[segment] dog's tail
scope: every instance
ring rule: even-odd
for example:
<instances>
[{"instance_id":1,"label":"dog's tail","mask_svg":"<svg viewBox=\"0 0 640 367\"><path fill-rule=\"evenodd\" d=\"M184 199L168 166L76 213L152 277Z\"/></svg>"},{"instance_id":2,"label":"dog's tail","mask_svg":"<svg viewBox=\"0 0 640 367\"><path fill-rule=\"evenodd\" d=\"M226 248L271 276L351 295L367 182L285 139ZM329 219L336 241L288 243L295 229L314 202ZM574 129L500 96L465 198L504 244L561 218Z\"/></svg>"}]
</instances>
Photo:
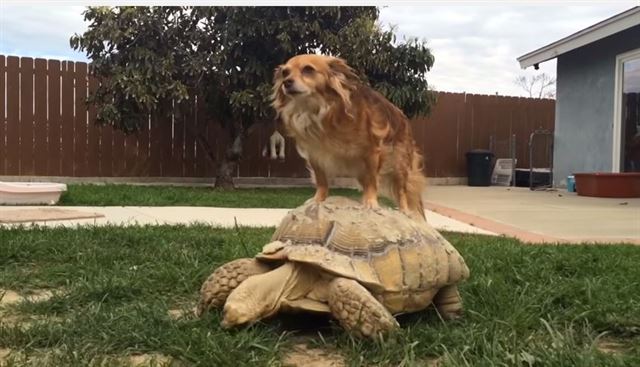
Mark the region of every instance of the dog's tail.
<instances>
[{"instance_id":1,"label":"dog's tail","mask_svg":"<svg viewBox=\"0 0 640 367\"><path fill-rule=\"evenodd\" d=\"M409 214L413 219L426 221L426 217L424 211L422 196L426 188L426 179L423 173L423 157L415 146L413 151L406 153L411 156L408 172L388 172L381 177L380 186L381 191L384 195L393 199L398 206L400 204L399 193L406 192L407 203Z\"/></svg>"},{"instance_id":2,"label":"dog's tail","mask_svg":"<svg viewBox=\"0 0 640 367\"><path fill-rule=\"evenodd\" d=\"M426 188L426 178L423 173L424 160L417 147L415 147L413 151L411 165L406 184L408 208L415 217L426 221L426 219L423 202L423 195Z\"/></svg>"}]
</instances>

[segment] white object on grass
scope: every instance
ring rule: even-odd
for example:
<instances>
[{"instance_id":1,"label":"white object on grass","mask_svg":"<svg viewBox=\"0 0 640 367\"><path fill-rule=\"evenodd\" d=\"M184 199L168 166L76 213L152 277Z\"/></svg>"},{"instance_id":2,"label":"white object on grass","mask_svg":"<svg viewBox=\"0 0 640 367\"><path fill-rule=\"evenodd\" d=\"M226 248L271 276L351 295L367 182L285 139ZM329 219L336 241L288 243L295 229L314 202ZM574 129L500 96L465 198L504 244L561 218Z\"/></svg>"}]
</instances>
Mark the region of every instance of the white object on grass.
<instances>
[{"instance_id":1,"label":"white object on grass","mask_svg":"<svg viewBox=\"0 0 640 367\"><path fill-rule=\"evenodd\" d=\"M62 193L67 190L66 184L43 182L0 182L0 205L53 205L57 203Z\"/></svg>"}]
</instances>

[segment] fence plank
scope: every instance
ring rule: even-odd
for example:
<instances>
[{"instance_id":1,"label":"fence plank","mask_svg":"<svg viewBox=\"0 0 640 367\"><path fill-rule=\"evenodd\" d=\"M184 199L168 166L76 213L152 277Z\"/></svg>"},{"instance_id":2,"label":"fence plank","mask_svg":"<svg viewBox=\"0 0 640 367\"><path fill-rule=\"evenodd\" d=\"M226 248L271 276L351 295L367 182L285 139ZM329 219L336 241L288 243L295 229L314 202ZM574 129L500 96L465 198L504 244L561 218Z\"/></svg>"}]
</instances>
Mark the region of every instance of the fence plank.
<instances>
[{"instance_id":1,"label":"fence plank","mask_svg":"<svg viewBox=\"0 0 640 367\"><path fill-rule=\"evenodd\" d=\"M74 176L75 157L74 150L74 115L75 111L74 106L75 101L74 90L74 73L75 63L66 60L62 65L62 101L61 149L61 167L63 176Z\"/></svg>"},{"instance_id":2,"label":"fence plank","mask_svg":"<svg viewBox=\"0 0 640 367\"><path fill-rule=\"evenodd\" d=\"M262 122L257 122L261 126L255 126L245 139L243 149L243 157L239 165L239 177L257 177L261 176L260 167L268 164L267 160L262 158L261 153L262 148L266 142L261 140L261 130L264 130L266 124ZM266 177L266 171L264 175Z\"/></svg>"},{"instance_id":3,"label":"fence plank","mask_svg":"<svg viewBox=\"0 0 640 367\"><path fill-rule=\"evenodd\" d=\"M114 128L112 132L113 137L112 156L112 164L113 174L115 177L119 177L126 176L125 143L125 134L120 130Z\"/></svg>"},{"instance_id":4,"label":"fence plank","mask_svg":"<svg viewBox=\"0 0 640 367\"><path fill-rule=\"evenodd\" d=\"M149 171L149 177L160 177L162 173L161 156L162 150L161 152L159 141L161 132L160 127L161 121L157 114L152 114L151 119L151 127L149 132L150 146Z\"/></svg>"},{"instance_id":5,"label":"fence plank","mask_svg":"<svg viewBox=\"0 0 640 367\"><path fill-rule=\"evenodd\" d=\"M195 119L196 119L195 106L193 108L189 108L185 116L182 126L182 138L184 142L184 148L183 159L181 159L182 174L186 177L195 177L195 171L196 158L195 151L195 136L194 134L196 130ZM180 141L176 141L177 144Z\"/></svg>"},{"instance_id":6,"label":"fence plank","mask_svg":"<svg viewBox=\"0 0 640 367\"><path fill-rule=\"evenodd\" d=\"M206 167L205 174L209 177L215 178L217 174L218 165L222 157L218 152L219 148L219 137L221 133L219 127L219 123L211 118L204 112L202 117L205 121L200 123L207 124L207 132L206 134L207 140L213 151L214 160L212 163L209 159Z\"/></svg>"},{"instance_id":7,"label":"fence plank","mask_svg":"<svg viewBox=\"0 0 640 367\"><path fill-rule=\"evenodd\" d=\"M124 134L124 155L125 171L123 172L123 176L131 177L135 177L139 175L140 167L142 163L138 157L138 139L136 133L132 133L128 134Z\"/></svg>"},{"instance_id":8,"label":"fence plank","mask_svg":"<svg viewBox=\"0 0 640 367\"><path fill-rule=\"evenodd\" d=\"M48 149L48 160L47 171L49 176L61 176L61 127L62 123L61 110L61 78L62 74L61 69L62 65L60 61L54 60L49 60L48 71Z\"/></svg>"},{"instance_id":9,"label":"fence plank","mask_svg":"<svg viewBox=\"0 0 640 367\"><path fill-rule=\"evenodd\" d=\"M182 116L174 114L174 118L172 122L173 126L173 133L172 146L166 148L171 148L171 160L167 166L167 171L162 173L164 176L183 177L185 174L184 168L188 165L185 158L185 126L189 118L189 114L188 113Z\"/></svg>"},{"instance_id":10,"label":"fence plank","mask_svg":"<svg viewBox=\"0 0 640 367\"><path fill-rule=\"evenodd\" d=\"M161 173L163 177L171 177L171 168L173 164L172 159L172 121L170 116L162 116L160 121L159 128L159 139L153 143L158 144L160 152L161 162Z\"/></svg>"},{"instance_id":11,"label":"fence plank","mask_svg":"<svg viewBox=\"0 0 640 367\"><path fill-rule=\"evenodd\" d=\"M5 174L10 175L19 175L20 160L19 123L20 106L19 73L19 58L11 56L7 57L7 67L6 90L7 95L6 108L7 121L6 130L6 151Z\"/></svg>"},{"instance_id":12,"label":"fence plank","mask_svg":"<svg viewBox=\"0 0 640 367\"><path fill-rule=\"evenodd\" d=\"M34 174L34 132L33 89L34 70L33 69L33 58L23 57L20 61L20 127L19 131L20 135L20 175L26 175L30 176Z\"/></svg>"},{"instance_id":13,"label":"fence plank","mask_svg":"<svg viewBox=\"0 0 640 367\"><path fill-rule=\"evenodd\" d=\"M97 123L96 118L96 106L90 103L87 107L88 112L87 131L88 146L87 151L87 160L88 164L86 172L86 175L92 177L97 177L101 176L100 165L101 161L100 156L100 127ZM91 75L88 79L89 96L93 95L99 86L98 80Z\"/></svg>"},{"instance_id":14,"label":"fence plank","mask_svg":"<svg viewBox=\"0 0 640 367\"><path fill-rule=\"evenodd\" d=\"M147 119L141 123L141 130L136 133L136 139L138 143L138 147L137 164L135 169L136 175L141 177L145 177L149 176L150 151L149 150L149 127L150 117L147 117Z\"/></svg>"},{"instance_id":15,"label":"fence plank","mask_svg":"<svg viewBox=\"0 0 640 367\"><path fill-rule=\"evenodd\" d=\"M86 103L88 83L87 78L87 64L80 62L75 64L75 108L74 131L74 155L75 159L74 176L89 176L88 167L88 144L87 107Z\"/></svg>"},{"instance_id":16,"label":"fence plank","mask_svg":"<svg viewBox=\"0 0 640 367\"><path fill-rule=\"evenodd\" d=\"M47 60L43 59L36 59L34 64L35 68L34 93L34 110L35 114L34 119L34 175L47 175L48 153L48 144L47 140L48 134L47 107Z\"/></svg>"},{"instance_id":17,"label":"fence plank","mask_svg":"<svg viewBox=\"0 0 640 367\"><path fill-rule=\"evenodd\" d=\"M459 168L457 165L458 147L457 140L458 123L459 119L463 119L464 111L470 104L469 102L465 103L465 96L456 94L444 93L439 96L437 106L429 117L425 128L427 132L427 140L424 144L425 150L424 155L427 175L431 177L443 177L455 175Z\"/></svg>"},{"instance_id":18,"label":"fence plank","mask_svg":"<svg viewBox=\"0 0 640 367\"><path fill-rule=\"evenodd\" d=\"M109 125L104 125L99 128L100 134L100 164L101 176L110 177L116 176L113 167L113 128Z\"/></svg>"},{"instance_id":19,"label":"fence plank","mask_svg":"<svg viewBox=\"0 0 640 367\"><path fill-rule=\"evenodd\" d=\"M0 135L3 139L0 139L0 175L5 175L5 167L6 151L5 140L6 134L5 101L5 56L0 54L0 121Z\"/></svg>"},{"instance_id":20,"label":"fence plank","mask_svg":"<svg viewBox=\"0 0 640 367\"><path fill-rule=\"evenodd\" d=\"M195 114L193 121L192 134L200 134L207 136L208 129L207 131L204 106L204 102L197 98L195 100L196 105ZM196 157L195 174L196 177L211 177L207 175L207 167L210 163L201 145L197 143L197 139L194 135L195 145L195 153Z\"/></svg>"}]
</instances>

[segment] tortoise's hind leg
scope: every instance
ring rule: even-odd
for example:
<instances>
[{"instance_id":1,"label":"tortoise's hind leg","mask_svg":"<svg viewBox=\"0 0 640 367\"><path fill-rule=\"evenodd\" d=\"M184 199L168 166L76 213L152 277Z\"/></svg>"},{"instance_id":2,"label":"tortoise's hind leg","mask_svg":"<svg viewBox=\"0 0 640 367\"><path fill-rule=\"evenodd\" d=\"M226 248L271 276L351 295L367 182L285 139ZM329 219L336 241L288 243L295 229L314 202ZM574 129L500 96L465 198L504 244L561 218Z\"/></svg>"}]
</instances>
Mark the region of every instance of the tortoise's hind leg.
<instances>
[{"instance_id":1,"label":"tortoise's hind leg","mask_svg":"<svg viewBox=\"0 0 640 367\"><path fill-rule=\"evenodd\" d=\"M196 315L200 316L206 311L211 308L221 308L229 295L239 284L251 276L264 273L271 270L267 265L252 258L242 258L227 263L217 268L207 279L203 284L200 291L200 300L196 310Z\"/></svg>"},{"instance_id":2,"label":"tortoise's hind leg","mask_svg":"<svg viewBox=\"0 0 640 367\"><path fill-rule=\"evenodd\" d=\"M439 313L443 319L448 320L457 319L463 316L463 308L462 301L458 290L457 285L449 285L439 290L435 296L433 302Z\"/></svg>"},{"instance_id":3,"label":"tortoise's hind leg","mask_svg":"<svg viewBox=\"0 0 640 367\"><path fill-rule=\"evenodd\" d=\"M385 307L377 300L373 296L369 291L357 282L353 280L344 278L336 278L330 282L329 286L328 303L332 314L347 331L357 336L372 337L378 337L398 327L398 323Z\"/></svg>"}]
</instances>

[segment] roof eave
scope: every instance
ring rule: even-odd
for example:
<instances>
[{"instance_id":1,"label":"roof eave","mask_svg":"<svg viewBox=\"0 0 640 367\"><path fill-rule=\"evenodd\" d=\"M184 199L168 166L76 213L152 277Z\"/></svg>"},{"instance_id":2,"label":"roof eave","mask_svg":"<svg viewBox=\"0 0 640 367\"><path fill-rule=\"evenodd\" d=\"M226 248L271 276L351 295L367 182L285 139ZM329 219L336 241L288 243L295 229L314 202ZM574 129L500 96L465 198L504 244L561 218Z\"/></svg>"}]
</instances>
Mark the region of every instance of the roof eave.
<instances>
[{"instance_id":1,"label":"roof eave","mask_svg":"<svg viewBox=\"0 0 640 367\"><path fill-rule=\"evenodd\" d=\"M521 68L525 69L530 66L556 58L562 54L594 42L637 25L640 25L640 7L637 6L624 12L596 24L534 51L528 53L517 58Z\"/></svg>"}]
</instances>

